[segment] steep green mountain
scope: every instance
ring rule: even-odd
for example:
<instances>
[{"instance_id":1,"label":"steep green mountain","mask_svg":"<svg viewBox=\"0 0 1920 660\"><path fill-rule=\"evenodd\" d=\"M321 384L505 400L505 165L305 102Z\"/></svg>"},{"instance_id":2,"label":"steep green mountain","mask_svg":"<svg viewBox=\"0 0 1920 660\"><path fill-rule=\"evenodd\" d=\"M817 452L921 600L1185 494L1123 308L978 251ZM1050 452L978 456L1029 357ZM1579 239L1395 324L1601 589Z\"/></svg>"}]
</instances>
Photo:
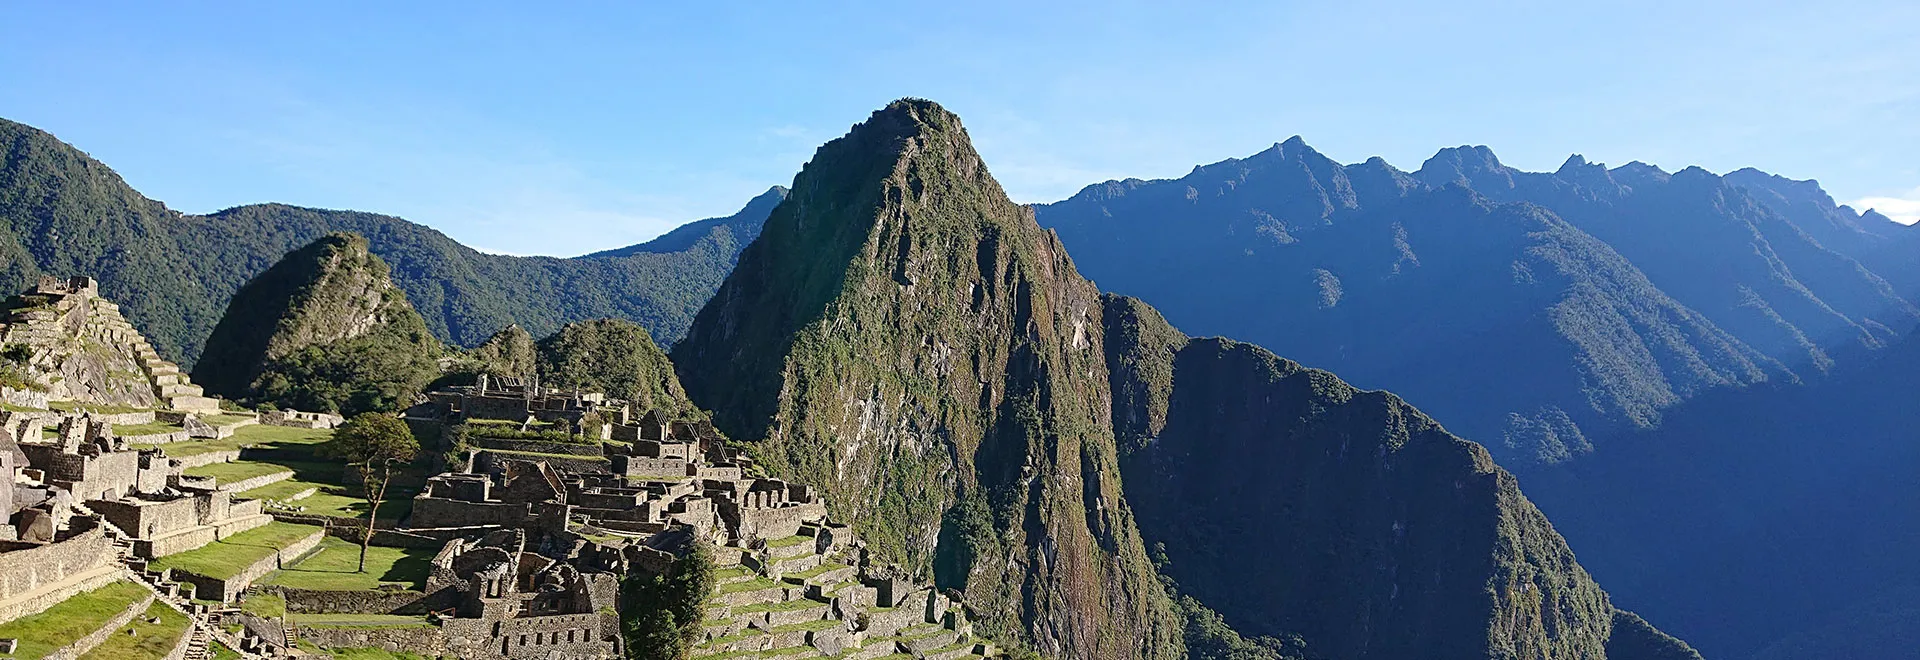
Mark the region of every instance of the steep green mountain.
<instances>
[{"instance_id":1,"label":"steep green mountain","mask_svg":"<svg viewBox=\"0 0 1920 660\"><path fill-rule=\"evenodd\" d=\"M820 149L673 354L690 396L773 472L820 485L836 513L857 526L875 554L960 593L984 627L1057 658L1177 657L1188 639L1195 651L1247 658L1288 656L1302 644L1312 657L1696 657L1684 645L1617 613L1544 518L1479 446L1456 438L1390 394L1358 391L1330 376L1224 340L1189 340L1139 301L1103 296L1077 270L1057 238L1004 196L953 115L931 102L903 99ZM1183 594L1176 607L1147 558L1151 546ZM1279 643L1256 645L1210 616L1209 607L1231 626Z\"/></svg>"},{"instance_id":2,"label":"steep green mountain","mask_svg":"<svg viewBox=\"0 0 1920 660\"><path fill-rule=\"evenodd\" d=\"M445 352L389 275L387 264L369 251L367 238L336 232L290 254L240 288L210 336L206 353L192 371L192 377L210 392L234 398L305 410L350 413L404 408L439 371L436 360Z\"/></svg>"},{"instance_id":3,"label":"steep green mountain","mask_svg":"<svg viewBox=\"0 0 1920 660\"><path fill-rule=\"evenodd\" d=\"M646 329L632 322L612 318L571 323L537 343L537 369L544 384L606 394L636 403L638 410L659 410L685 416L696 415L666 354L652 340Z\"/></svg>"},{"instance_id":4,"label":"steep green mountain","mask_svg":"<svg viewBox=\"0 0 1920 660\"><path fill-rule=\"evenodd\" d=\"M1115 431L1121 441L1124 484L1144 537L1166 556L1165 570L1184 590L1221 612L1236 629L1249 634L1299 636L1312 654L1333 658L1470 657L1698 658L1686 645L1615 609L1545 518L1479 445L1457 438L1391 393L1358 391L1327 372L1308 369L1251 345L1215 338L1189 339L1168 325L1158 313L1135 299L1109 296L1104 314Z\"/></svg>"},{"instance_id":5,"label":"steep green mountain","mask_svg":"<svg viewBox=\"0 0 1920 660\"><path fill-rule=\"evenodd\" d=\"M1848 253L1829 248L1798 227L1818 216L1832 242L1865 245L1894 230L1813 199L1799 221L1748 193L1749 176L1716 177L1694 168L1672 175L1638 162L1609 170L1575 157L1554 174L1526 173L1504 166L1483 146L1444 150L1411 175L1377 159L1345 166L1317 153L1297 137L1251 157L1202 166L1178 180L1113 181L1088 187L1069 200L1036 207L1040 224L1056 229L1090 275L1110 290L1144 298L1186 329L1241 337L1362 384L1400 392L1467 436L1488 441L1505 460L1555 462L1579 455L1598 434L1657 425L1663 410L1714 388L1810 378L1832 367L1834 355L1871 352L1920 321L1920 311Z\"/></svg>"},{"instance_id":6,"label":"steep green mountain","mask_svg":"<svg viewBox=\"0 0 1920 660\"><path fill-rule=\"evenodd\" d=\"M989 631L1025 640L1050 658L1169 658L1179 656L1179 625L1148 561L1123 498L1106 408L1097 289L1077 275L1060 246L991 179L956 117L928 101L897 101L822 148L795 179L792 190L673 353L689 393L731 437L759 439L752 453L773 471L820 486L836 514L852 520L877 557L923 576L938 570L941 586L958 590Z\"/></svg>"},{"instance_id":7,"label":"steep green mountain","mask_svg":"<svg viewBox=\"0 0 1920 660\"><path fill-rule=\"evenodd\" d=\"M740 249L754 237L766 211L785 194L772 188L734 216L695 223L648 243L606 253L566 259L482 254L430 228L385 215L264 204L236 207L208 215L183 215L140 195L104 165L45 132L0 119L0 290L13 291L29 285L40 275L89 274L100 280L102 294L121 303L131 321L150 337L163 356L191 365L234 291L290 251L337 230L366 236L437 337L458 345L474 347L505 326L518 323L536 335L550 334L568 322L598 318L623 318L640 323L665 341L675 340L731 268Z\"/></svg>"}]
</instances>

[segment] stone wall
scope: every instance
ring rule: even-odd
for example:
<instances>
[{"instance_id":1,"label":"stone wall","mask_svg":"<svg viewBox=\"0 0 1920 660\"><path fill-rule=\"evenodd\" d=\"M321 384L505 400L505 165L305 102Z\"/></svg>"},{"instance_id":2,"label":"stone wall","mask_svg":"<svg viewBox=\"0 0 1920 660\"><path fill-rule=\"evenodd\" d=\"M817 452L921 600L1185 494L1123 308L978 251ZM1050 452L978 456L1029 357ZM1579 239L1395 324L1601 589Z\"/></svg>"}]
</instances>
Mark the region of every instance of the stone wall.
<instances>
[{"instance_id":1,"label":"stone wall","mask_svg":"<svg viewBox=\"0 0 1920 660\"><path fill-rule=\"evenodd\" d=\"M229 578L218 579L177 570L174 579L194 583L196 598L229 602L255 580L281 567L282 563L299 557L318 545L324 535L317 529L308 536L292 543L274 553L255 562Z\"/></svg>"},{"instance_id":2,"label":"stone wall","mask_svg":"<svg viewBox=\"0 0 1920 660\"><path fill-rule=\"evenodd\" d=\"M186 441L190 439L187 431L183 429L178 431L152 434L119 436L124 441L131 444L162 444Z\"/></svg>"},{"instance_id":3,"label":"stone wall","mask_svg":"<svg viewBox=\"0 0 1920 660\"><path fill-rule=\"evenodd\" d=\"M114 632L127 625L137 616L145 612L156 597L150 590L124 610L105 623L102 627L84 637L45 656L45 660L72 660L84 655L106 641Z\"/></svg>"},{"instance_id":4,"label":"stone wall","mask_svg":"<svg viewBox=\"0 0 1920 660\"><path fill-rule=\"evenodd\" d=\"M110 563L114 560L113 548L102 527L96 527L74 535L64 541L27 548L0 552L0 600L6 600L44 586ZM76 524L92 520L76 518Z\"/></svg>"},{"instance_id":5,"label":"stone wall","mask_svg":"<svg viewBox=\"0 0 1920 660\"><path fill-rule=\"evenodd\" d=\"M518 526L524 523L530 514L531 506L525 503L508 504L504 503L470 502L440 498L415 498L409 526L420 528L465 527L481 525Z\"/></svg>"},{"instance_id":6,"label":"stone wall","mask_svg":"<svg viewBox=\"0 0 1920 660\"><path fill-rule=\"evenodd\" d=\"M502 454L492 450L481 450L476 452L475 472L498 472L496 465L501 462L514 460L546 462L553 470L583 474L611 474L611 464L606 457L565 457L559 456Z\"/></svg>"},{"instance_id":7,"label":"stone wall","mask_svg":"<svg viewBox=\"0 0 1920 660\"><path fill-rule=\"evenodd\" d=\"M428 625L414 626L344 627L307 626L296 624L298 637L326 648L375 648L395 652L408 652L432 657L448 655L447 635L442 628Z\"/></svg>"},{"instance_id":8,"label":"stone wall","mask_svg":"<svg viewBox=\"0 0 1920 660\"><path fill-rule=\"evenodd\" d=\"M289 479L294 475L291 471L287 471L263 475L225 484L219 485L219 490L234 493L242 492Z\"/></svg>"},{"instance_id":9,"label":"stone wall","mask_svg":"<svg viewBox=\"0 0 1920 660\"><path fill-rule=\"evenodd\" d=\"M88 502L88 506L124 532L140 539L150 539L202 525L203 507L194 497L182 497L169 501L121 500L94 501Z\"/></svg>"},{"instance_id":10,"label":"stone wall","mask_svg":"<svg viewBox=\"0 0 1920 660\"><path fill-rule=\"evenodd\" d=\"M610 614L576 614L508 619L493 621L478 619L449 619L444 624L448 639L447 650L465 660L492 660L501 658L588 657L613 657L615 646L614 638L618 635L617 616Z\"/></svg>"},{"instance_id":11,"label":"stone wall","mask_svg":"<svg viewBox=\"0 0 1920 660\"><path fill-rule=\"evenodd\" d=\"M239 460L241 451L237 449L229 450L211 451L180 458L172 458L182 470L211 464L232 462Z\"/></svg>"},{"instance_id":12,"label":"stone wall","mask_svg":"<svg viewBox=\"0 0 1920 660\"><path fill-rule=\"evenodd\" d=\"M350 591L313 590L276 587L286 600L288 612L303 613L413 614L424 614L430 611L441 611L457 607L462 596L456 588L444 588L430 594L419 591L386 589Z\"/></svg>"},{"instance_id":13,"label":"stone wall","mask_svg":"<svg viewBox=\"0 0 1920 660\"><path fill-rule=\"evenodd\" d=\"M545 440L485 437L479 431L469 434L468 443L475 448L592 457L602 457L604 453L599 444L587 444L553 440Z\"/></svg>"}]
</instances>

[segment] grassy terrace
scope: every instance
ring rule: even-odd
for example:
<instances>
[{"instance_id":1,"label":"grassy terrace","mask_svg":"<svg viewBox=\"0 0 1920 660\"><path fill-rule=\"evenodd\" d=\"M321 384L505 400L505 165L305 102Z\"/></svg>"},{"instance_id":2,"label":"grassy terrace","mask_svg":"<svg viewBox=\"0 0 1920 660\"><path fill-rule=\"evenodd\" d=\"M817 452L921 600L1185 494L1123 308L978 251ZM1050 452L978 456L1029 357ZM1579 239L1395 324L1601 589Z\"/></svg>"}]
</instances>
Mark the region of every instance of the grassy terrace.
<instances>
[{"instance_id":1,"label":"grassy terrace","mask_svg":"<svg viewBox=\"0 0 1920 660\"><path fill-rule=\"evenodd\" d=\"M781 548L795 546L813 542L814 540L812 537L796 535L767 541L766 545L771 548Z\"/></svg>"},{"instance_id":2,"label":"grassy terrace","mask_svg":"<svg viewBox=\"0 0 1920 660\"><path fill-rule=\"evenodd\" d=\"M414 590L423 590L435 549L368 547L367 573L357 572L359 545L334 537L325 537L318 548L287 568L268 575L261 584L316 590L372 590L383 584L398 584Z\"/></svg>"},{"instance_id":3,"label":"grassy terrace","mask_svg":"<svg viewBox=\"0 0 1920 660\"><path fill-rule=\"evenodd\" d=\"M242 532L194 550L159 558L150 564L151 570L179 569L211 578L222 579L231 577L252 564L309 535L321 531L320 527L274 522L258 528Z\"/></svg>"},{"instance_id":4,"label":"grassy terrace","mask_svg":"<svg viewBox=\"0 0 1920 660\"><path fill-rule=\"evenodd\" d=\"M767 612L786 612L803 610L827 606L827 603L804 598L789 601L770 603L760 603L741 606L733 609L733 614L737 615Z\"/></svg>"},{"instance_id":5,"label":"grassy terrace","mask_svg":"<svg viewBox=\"0 0 1920 660\"><path fill-rule=\"evenodd\" d=\"M178 432L184 430L183 426L159 422L131 425L113 425L113 431L116 436L136 436Z\"/></svg>"},{"instance_id":6,"label":"grassy terrace","mask_svg":"<svg viewBox=\"0 0 1920 660\"><path fill-rule=\"evenodd\" d=\"M232 414L220 414L198 418L203 422L215 426L223 426L243 421L249 419L255 419L255 417L250 415Z\"/></svg>"},{"instance_id":7,"label":"grassy terrace","mask_svg":"<svg viewBox=\"0 0 1920 660\"><path fill-rule=\"evenodd\" d=\"M751 580L720 585L717 593L724 594L761 590L781 586L780 583L764 577L759 577Z\"/></svg>"},{"instance_id":8,"label":"grassy terrace","mask_svg":"<svg viewBox=\"0 0 1920 660\"><path fill-rule=\"evenodd\" d=\"M271 463L248 461L235 461L226 463L217 463L190 468L184 471L186 476L212 477L218 485L224 485L271 474L292 471L287 466Z\"/></svg>"},{"instance_id":9,"label":"grassy terrace","mask_svg":"<svg viewBox=\"0 0 1920 660\"><path fill-rule=\"evenodd\" d=\"M80 660L162 660L168 656L189 624L187 616L156 600L143 614L118 630L99 646L82 656ZM157 618L159 623L148 623L148 618Z\"/></svg>"},{"instance_id":10,"label":"grassy terrace","mask_svg":"<svg viewBox=\"0 0 1920 660\"><path fill-rule=\"evenodd\" d=\"M147 589L129 581L118 581L88 592L76 595L42 612L0 625L0 638L14 638L19 640L13 657L24 660L40 658L99 629L115 616L148 593Z\"/></svg>"}]
</instances>

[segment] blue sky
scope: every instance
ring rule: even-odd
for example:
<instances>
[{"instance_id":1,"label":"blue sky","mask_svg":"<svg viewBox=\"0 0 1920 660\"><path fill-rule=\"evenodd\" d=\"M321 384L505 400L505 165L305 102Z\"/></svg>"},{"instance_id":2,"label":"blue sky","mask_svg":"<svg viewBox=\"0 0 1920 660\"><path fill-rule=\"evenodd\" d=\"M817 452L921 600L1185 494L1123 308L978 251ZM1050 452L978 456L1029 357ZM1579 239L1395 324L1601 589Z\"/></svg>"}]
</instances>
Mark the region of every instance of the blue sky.
<instances>
[{"instance_id":1,"label":"blue sky","mask_svg":"<svg viewBox=\"0 0 1920 660\"><path fill-rule=\"evenodd\" d=\"M1053 201L1105 178L1181 176L1196 164L1247 155L1294 134L1343 163L1379 155L1408 170L1445 145L1486 144L1512 166L1550 171L1572 152L1612 165L1640 159L1672 170L1695 164L1720 172L1747 166L1820 181L1838 198L1920 217L1920 2L1368 2L1364 2L1280 3L773 3L738 9L707 8L728 3L348 3L14 3L0 14L0 116L44 128L106 162L144 193L189 213L265 201L390 213L430 225L480 249L523 254L571 255L642 241L685 221L729 213L769 185L786 184L815 149L894 97L926 96L959 113L996 176L1018 202Z\"/></svg>"}]
</instances>

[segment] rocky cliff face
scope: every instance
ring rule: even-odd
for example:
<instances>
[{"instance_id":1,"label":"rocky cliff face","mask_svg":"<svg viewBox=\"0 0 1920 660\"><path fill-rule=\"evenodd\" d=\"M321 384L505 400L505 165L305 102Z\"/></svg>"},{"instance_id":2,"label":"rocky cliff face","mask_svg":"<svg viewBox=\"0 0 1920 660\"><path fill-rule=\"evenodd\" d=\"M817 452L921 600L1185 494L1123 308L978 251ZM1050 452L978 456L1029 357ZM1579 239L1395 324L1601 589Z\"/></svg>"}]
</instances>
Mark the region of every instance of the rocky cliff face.
<instances>
[{"instance_id":1,"label":"rocky cliff face","mask_svg":"<svg viewBox=\"0 0 1920 660\"><path fill-rule=\"evenodd\" d=\"M1181 653L1177 619L1144 549L1164 547L1170 577L1249 632L1298 635L1310 653L1326 657L1607 658L1616 612L1540 513L1478 445L1459 439L1391 394L1361 391L1253 347L1222 340L1190 340L1137 300L1103 296L1077 272L1056 238L1005 197L970 146L957 118L927 101L899 101L820 149L673 355L692 398L775 473L822 485L836 516L852 519L877 554L957 590L990 628L1056 658L1170 657ZM1692 656L1684 644L1648 645ZM1664 638L1652 631L1627 641Z\"/></svg>"},{"instance_id":2,"label":"rocky cliff face","mask_svg":"<svg viewBox=\"0 0 1920 660\"><path fill-rule=\"evenodd\" d=\"M1178 622L1147 560L1122 492L1109 418L1098 291L1078 275L1055 238L1035 225L1028 210L1009 201L972 148L958 118L931 102L899 100L818 151L734 271L673 353L691 395L732 437L758 439L752 450L772 471L822 486L836 515L851 519L879 556L964 593L969 606L994 632L1024 640L1049 657L1152 658L1179 655Z\"/></svg>"},{"instance_id":3,"label":"rocky cliff face","mask_svg":"<svg viewBox=\"0 0 1920 660\"><path fill-rule=\"evenodd\" d=\"M437 372L433 360L442 349L392 279L383 260L369 252L367 240L355 234L331 234L291 254L239 289L212 335L193 376L209 389L236 398L262 399L306 409L355 411L399 406Z\"/></svg>"},{"instance_id":4,"label":"rocky cliff face","mask_svg":"<svg viewBox=\"0 0 1920 660\"><path fill-rule=\"evenodd\" d=\"M1146 541L1165 551L1167 574L1246 634L1299 635L1313 655L1337 658L1464 657L1511 658L1639 658L1646 647L1698 657L1644 623L1614 644L1616 611L1552 527L1480 446L1449 434L1432 420L1390 393L1356 390L1330 373L1304 368L1255 346L1219 339L1187 339L1138 300L1116 296L1107 298L1107 343L1126 490Z\"/></svg>"}]
</instances>

